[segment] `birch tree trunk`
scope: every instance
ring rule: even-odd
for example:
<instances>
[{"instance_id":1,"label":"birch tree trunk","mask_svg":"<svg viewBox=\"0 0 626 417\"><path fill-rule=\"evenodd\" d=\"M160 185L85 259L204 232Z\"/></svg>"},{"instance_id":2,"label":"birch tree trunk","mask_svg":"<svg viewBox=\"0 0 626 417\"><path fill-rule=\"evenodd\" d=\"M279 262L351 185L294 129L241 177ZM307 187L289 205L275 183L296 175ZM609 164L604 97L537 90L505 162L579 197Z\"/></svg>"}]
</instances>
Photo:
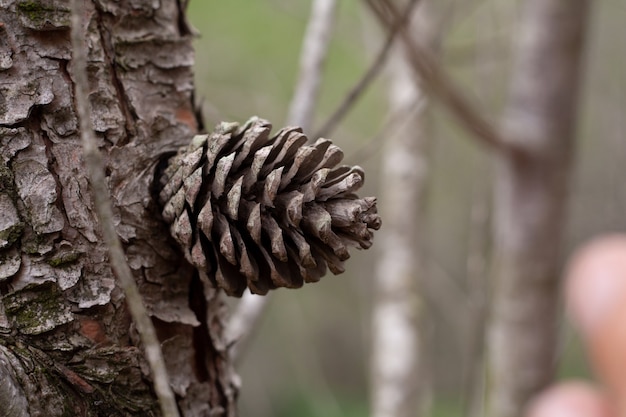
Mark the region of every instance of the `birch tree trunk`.
<instances>
[{"instance_id":1,"label":"birch tree trunk","mask_svg":"<svg viewBox=\"0 0 626 417\"><path fill-rule=\"evenodd\" d=\"M554 374L558 315L559 258L566 203L566 192L572 154L577 102L580 83L581 62L588 8L587 0L526 0L523 5L514 68L504 122L505 136L514 140L519 152L501 155L496 175L494 233L495 255L494 264L495 284L493 316L490 332L490 378L489 416L497 417L519 417L527 400L550 381Z\"/></svg>"},{"instance_id":2,"label":"birch tree trunk","mask_svg":"<svg viewBox=\"0 0 626 417\"><path fill-rule=\"evenodd\" d=\"M382 240L380 257L376 273L376 296L373 314L372 379L372 417L413 417L417 415L428 415L427 397L429 385L425 378L426 372L423 335L420 316L422 299L419 289L419 281L425 279L419 239L423 209L423 196L426 185L428 166L427 152L428 140L428 101L420 87L402 48L396 48L391 56L389 98L391 119L395 120L386 141L382 161L380 208L386 223L378 238ZM422 1L413 12L411 32L417 41L430 51L435 51L438 41L438 27L432 15L430 2Z\"/></svg>"},{"instance_id":3,"label":"birch tree trunk","mask_svg":"<svg viewBox=\"0 0 626 417\"><path fill-rule=\"evenodd\" d=\"M4 416L117 416L160 415L141 346L130 320L122 291L115 282L93 209L93 198L83 164L74 97L69 29L70 13L67 2L60 0L1 0L0 9L0 249L0 402ZM185 20L183 0L85 1L84 30L88 53L91 117L107 167L107 179L117 219L117 229L145 303L155 324L182 416L235 415L236 380L229 363L222 338L222 304L215 291L205 287L174 246L153 199L152 181L161 160L189 141L198 128L192 102L193 90L191 32Z\"/></svg>"}]
</instances>

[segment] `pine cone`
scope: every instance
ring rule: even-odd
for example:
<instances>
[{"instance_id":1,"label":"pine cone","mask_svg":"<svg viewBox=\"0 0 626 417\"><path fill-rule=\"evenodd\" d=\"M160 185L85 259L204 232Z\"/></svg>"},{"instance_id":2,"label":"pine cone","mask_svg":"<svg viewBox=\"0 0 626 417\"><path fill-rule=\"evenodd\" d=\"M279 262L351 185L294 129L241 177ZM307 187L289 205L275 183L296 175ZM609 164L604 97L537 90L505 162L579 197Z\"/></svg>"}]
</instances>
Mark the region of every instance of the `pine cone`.
<instances>
[{"instance_id":1,"label":"pine cone","mask_svg":"<svg viewBox=\"0 0 626 417\"><path fill-rule=\"evenodd\" d=\"M372 197L359 198L353 193L363 185L364 173L360 167L336 166L343 157L342 150L326 139L320 139L311 146L299 127L286 127L270 138L271 123L255 117L240 127L237 123L219 123L211 134L196 136L190 145L173 157L159 179L161 187L159 196L164 219L169 222L172 235L181 246L187 259L198 268L205 271L215 286L223 288L228 295L240 296L247 286L253 293L264 294L277 287L297 288L308 282L318 281L326 272L327 266L334 275L344 272L343 261L349 258L348 247L353 246L366 249L372 245L373 229L379 229L381 222L376 210L376 199Z\"/></svg>"}]
</instances>

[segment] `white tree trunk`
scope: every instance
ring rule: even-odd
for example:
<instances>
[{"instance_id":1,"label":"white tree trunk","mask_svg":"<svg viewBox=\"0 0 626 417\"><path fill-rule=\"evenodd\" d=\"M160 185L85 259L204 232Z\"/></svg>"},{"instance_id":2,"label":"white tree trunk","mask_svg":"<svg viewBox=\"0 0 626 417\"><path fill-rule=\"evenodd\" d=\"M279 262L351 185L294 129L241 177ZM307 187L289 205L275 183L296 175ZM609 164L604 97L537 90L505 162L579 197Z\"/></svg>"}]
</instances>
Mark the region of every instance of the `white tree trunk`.
<instances>
[{"instance_id":1,"label":"white tree trunk","mask_svg":"<svg viewBox=\"0 0 626 417\"><path fill-rule=\"evenodd\" d=\"M398 122L392 124L384 149L382 164L380 201L379 206L385 223L378 237L380 257L376 273L375 302L373 314L372 379L372 417L413 417L426 410L428 384L425 377L423 337L420 330L421 300L418 281L424 279L419 238L423 205L422 201L428 169L426 149L428 142L428 124L427 99L421 90L402 48L397 47L391 59L389 100L391 117ZM429 3L422 2L415 10L412 24L416 40L431 50L436 47L436 28L429 12Z\"/></svg>"},{"instance_id":2,"label":"white tree trunk","mask_svg":"<svg viewBox=\"0 0 626 417\"><path fill-rule=\"evenodd\" d=\"M336 0L315 0L312 4L311 14L303 42L300 58L300 69L298 79L288 113L287 123L300 127L307 133L312 127L322 77L321 76L332 36L337 4Z\"/></svg>"}]
</instances>

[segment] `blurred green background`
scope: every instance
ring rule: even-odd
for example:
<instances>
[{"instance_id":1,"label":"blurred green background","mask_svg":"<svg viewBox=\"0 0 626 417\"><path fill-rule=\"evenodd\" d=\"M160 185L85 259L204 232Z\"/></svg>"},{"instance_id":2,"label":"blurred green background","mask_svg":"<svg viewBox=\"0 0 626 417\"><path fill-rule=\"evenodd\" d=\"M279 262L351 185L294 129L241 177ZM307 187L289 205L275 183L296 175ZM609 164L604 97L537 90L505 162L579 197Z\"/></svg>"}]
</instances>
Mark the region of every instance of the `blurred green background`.
<instances>
[{"instance_id":1,"label":"blurred green background","mask_svg":"<svg viewBox=\"0 0 626 417\"><path fill-rule=\"evenodd\" d=\"M375 267L376 244L371 251L353 253L344 275L325 278L298 291L276 290L269 310L238 370L242 379L240 407L242 417L297 416L368 416L368 366L372 271ZM310 9L310 1L266 0L191 0L187 13L200 35L195 42L197 100L202 103L207 129L220 120L243 121L254 114L271 120L276 128L283 126L296 79L300 48ZM464 325L469 234L472 208L489 208L492 156L477 144L435 102L431 151L431 176L427 196L427 225L422 236L429 261L453 288L444 291L455 302L447 304L427 294L425 313L428 319L435 417L461 416L464 402L463 378L472 361L463 352L470 335ZM591 235L604 231L626 229L626 184L622 168L626 162L626 85L624 75L626 71L626 4L619 0L592 3L594 7L579 121L579 144L573 181L566 252ZM520 2L511 0L440 1L437 8L444 16L441 62L491 119L498 121L504 103L511 62L510 49L516 33L516 19ZM338 8L334 35L325 70L315 126L319 128L366 69L384 38L377 25L358 0L341 0ZM383 75L366 93L331 137L345 151L347 163L363 165L368 175L362 195L376 195L381 142L387 110L386 81ZM585 376L589 374L576 333L564 325L560 359L560 376Z\"/></svg>"}]
</instances>

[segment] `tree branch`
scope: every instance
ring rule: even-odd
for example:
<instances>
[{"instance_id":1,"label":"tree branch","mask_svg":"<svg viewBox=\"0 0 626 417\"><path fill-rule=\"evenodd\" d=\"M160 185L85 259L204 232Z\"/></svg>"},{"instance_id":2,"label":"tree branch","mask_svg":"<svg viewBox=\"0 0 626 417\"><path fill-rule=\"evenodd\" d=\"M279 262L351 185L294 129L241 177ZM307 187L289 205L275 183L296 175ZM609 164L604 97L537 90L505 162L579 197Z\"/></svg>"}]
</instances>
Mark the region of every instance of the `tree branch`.
<instances>
[{"instance_id":1,"label":"tree branch","mask_svg":"<svg viewBox=\"0 0 626 417\"><path fill-rule=\"evenodd\" d=\"M320 87L321 75L329 47L336 8L336 0L318 0L313 2L311 13L304 39L300 59L300 74L288 113L288 124L299 126L306 132L311 128Z\"/></svg>"},{"instance_id":2,"label":"tree branch","mask_svg":"<svg viewBox=\"0 0 626 417\"><path fill-rule=\"evenodd\" d=\"M406 47L407 58L413 69L420 79L423 86L431 94L440 100L457 120L463 125L484 145L499 152L508 153L516 151L514 145L506 139L496 127L481 114L476 111L477 106L466 98L454 83L451 78L437 63L430 53L417 43L411 36L405 24L398 25L405 13L401 14L389 0L376 1L372 0L366 0L366 3L381 23L391 31L398 30Z\"/></svg>"},{"instance_id":3,"label":"tree branch","mask_svg":"<svg viewBox=\"0 0 626 417\"><path fill-rule=\"evenodd\" d=\"M162 412L164 417L179 417L178 410L174 395L171 389L159 342L153 325L141 298L140 294L129 267L114 225L112 207L106 182L103 159L98 150L90 116L89 92L87 70L87 56L82 25L84 13L83 0L71 0L71 41L73 54L72 59L72 75L74 79L76 103L80 132L84 153L85 167L88 171L95 202L95 207L104 239L109 251L111 265L125 294L128 307L144 347L147 360L153 375L155 391L159 400Z\"/></svg>"},{"instance_id":4,"label":"tree branch","mask_svg":"<svg viewBox=\"0 0 626 417\"><path fill-rule=\"evenodd\" d=\"M340 104L323 125L312 137L316 138L328 136L346 116L380 73L388 59L389 53L400 28L404 26L413 9L419 0L411 0L403 12L403 17L399 20L391 28L385 42L367 70L353 87L348 92Z\"/></svg>"}]
</instances>

